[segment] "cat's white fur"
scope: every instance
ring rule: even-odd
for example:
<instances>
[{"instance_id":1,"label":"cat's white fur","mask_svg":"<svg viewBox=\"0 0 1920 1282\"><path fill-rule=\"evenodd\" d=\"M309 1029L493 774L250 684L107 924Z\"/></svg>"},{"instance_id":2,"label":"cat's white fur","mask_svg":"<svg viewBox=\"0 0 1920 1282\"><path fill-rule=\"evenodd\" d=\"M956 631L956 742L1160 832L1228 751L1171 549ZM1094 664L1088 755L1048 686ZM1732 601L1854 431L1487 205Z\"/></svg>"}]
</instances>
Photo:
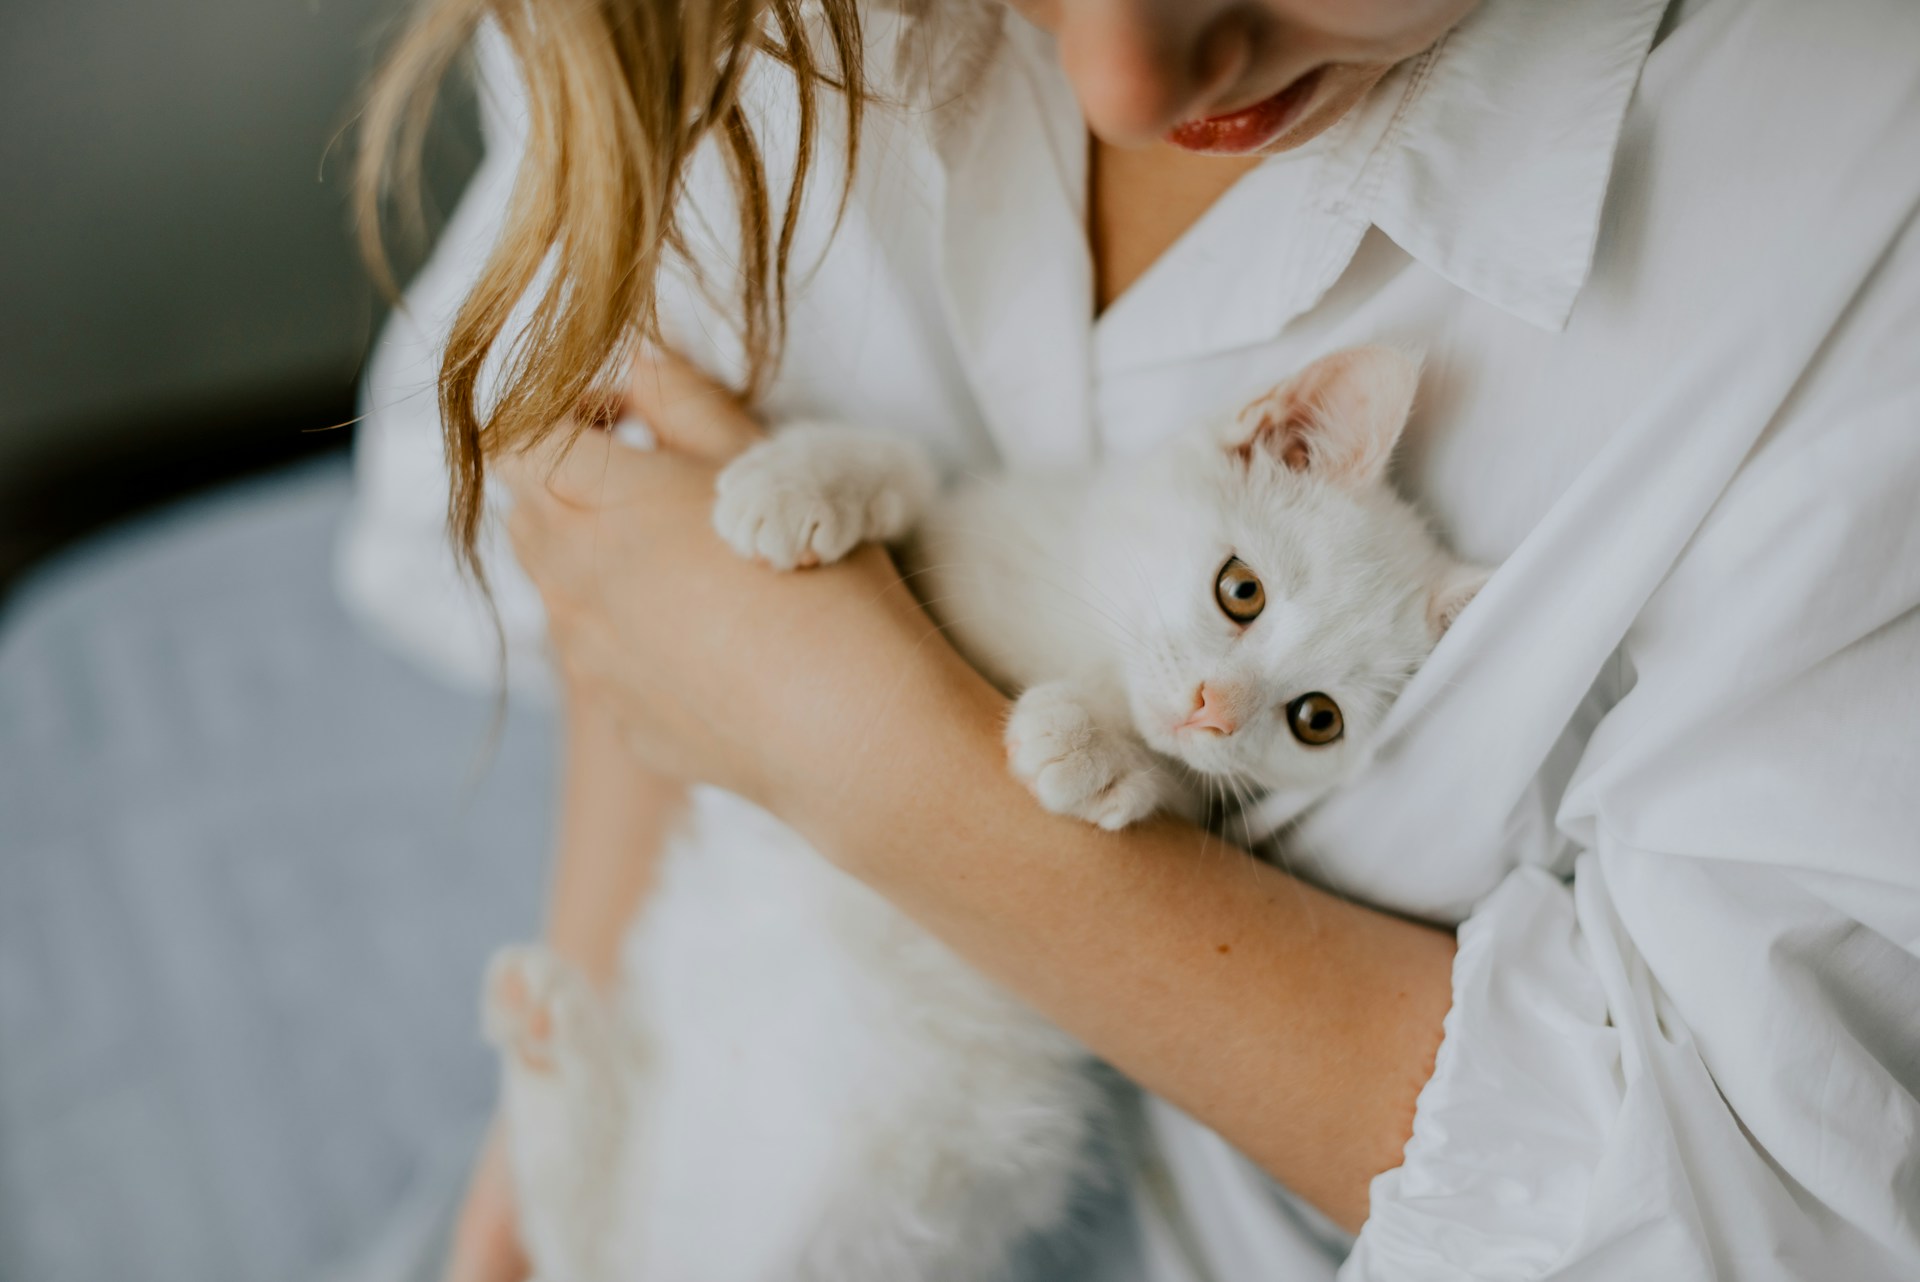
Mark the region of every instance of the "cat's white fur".
<instances>
[{"instance_id":1,"label":"cat's white fur","mask_svg":"<svg viewBox=\"0 0 1920 1282\"><path fill-rule=\"evenodd\" d=\"M987 1282L1021 1238L1065 1216L1102 1111L1080 1049L761 811L708 791L664 857L661 881L628 935L621 992L608 1001L545 949L510 949L495 960L484 1000L488 1033L504 1052L505 1106L524 1240L544 1282ZM1386 348L1358 348L1325 357L1221 424L1085 475L1001 479L937 496L930 467L909 444L834 425L792 427L741 456L719 478L715 527L737 551L785 570L833 561L864 540L899 541L925 598L965 653L1017 699L1006 727L1010 766L1048 809L1116 829L1164 807L1198 815L1208 803L1271 789L1323 791L1360 766L1387 706L1485 576L1448 556L1383 478L1418 383L1418 362ZM1312 691L1334 699L1346 722L1338 742L1309 748L1288 729L1288 703ZM1249 625L1228 618L1215 596L1216 576L1232 556L1260 575L1268 603ZM1234 729L1187 726L1203 683Z\"/></svg>"}]
</instances>

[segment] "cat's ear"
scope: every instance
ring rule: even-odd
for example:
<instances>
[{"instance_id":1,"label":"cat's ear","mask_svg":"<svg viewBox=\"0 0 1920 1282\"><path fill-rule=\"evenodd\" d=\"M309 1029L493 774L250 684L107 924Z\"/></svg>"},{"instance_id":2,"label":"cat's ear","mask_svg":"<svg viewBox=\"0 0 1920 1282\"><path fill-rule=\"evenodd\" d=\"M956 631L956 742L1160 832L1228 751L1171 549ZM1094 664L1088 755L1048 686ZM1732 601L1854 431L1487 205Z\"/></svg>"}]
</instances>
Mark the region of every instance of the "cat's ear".
<instances>
[{"instance_id":1,"label":"cat's ear","mask_svg":"<svg viewBox=\"0 0 1920 1282\"><path fill-rule=\"evenodd\" d=\"M1367 485L1379 479L1406 424L1418 385L1421 361L1416 356L1385 346L1364 346L1339 351L1319 359L1242 409L1227 432L1228 452L1246 463L1262 450L1295 470L1347 485Z\"/></svg>"},{"instance_id":2,"label":"cat's ear","mask_svg":"<svg viewBox=\"0 0 1920 1282\"><path fill-rule=\"evenodd\" d=\"M1439 577L1430 592L1427 615L1430 631L1436 642L1451 626L1455 620L1480 591L1494 572L1489 568L1462 562L1451 562Z\"/></svg>"}]
</instances>

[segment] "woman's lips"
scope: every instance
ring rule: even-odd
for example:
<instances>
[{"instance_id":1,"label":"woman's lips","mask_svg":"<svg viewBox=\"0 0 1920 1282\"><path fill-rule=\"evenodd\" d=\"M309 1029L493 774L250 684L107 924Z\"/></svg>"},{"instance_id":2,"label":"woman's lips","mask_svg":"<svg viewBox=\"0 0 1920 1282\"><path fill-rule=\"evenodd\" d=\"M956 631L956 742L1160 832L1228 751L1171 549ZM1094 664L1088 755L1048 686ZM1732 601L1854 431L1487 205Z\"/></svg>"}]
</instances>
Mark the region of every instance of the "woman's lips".
<instances>
[{"instance_id":1,"label":"woman's lips","mask_svg":"<svg viewBox=\"0 0 1920 1282\"><path fill-rule=\"evenodd\" d=\"M1166 135L1166 141L1185 150L1204 154L1227 155L1244 155L1256 152L1273 142L1297 119L1319 82L1322 70L1316 69L1298 78L1278 93L1235 112L1188 122L1177 126Z\"/></svg>"}]
</instances>

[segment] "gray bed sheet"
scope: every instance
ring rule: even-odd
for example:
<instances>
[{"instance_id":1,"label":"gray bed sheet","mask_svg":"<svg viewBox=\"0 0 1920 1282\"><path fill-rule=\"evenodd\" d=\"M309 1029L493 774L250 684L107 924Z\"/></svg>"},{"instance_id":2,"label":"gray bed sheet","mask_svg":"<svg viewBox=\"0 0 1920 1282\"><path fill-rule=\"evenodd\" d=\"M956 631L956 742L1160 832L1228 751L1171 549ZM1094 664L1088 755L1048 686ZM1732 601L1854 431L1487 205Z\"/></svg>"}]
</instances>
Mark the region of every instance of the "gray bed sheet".
<instances>
[{"instance_id":1,"label":"gray bed sheet","mask_svg":"<svg viewBox=\"0 0 1920 1282\"><path fill-rule=\"evenodd\" d=\"M331 459L226 491L96 540L38 573L0 615L0 1282L424 1282L433 1277L467 1164L491 1108L495 1070L477 1035L476 980L489 951L533 932L542 895L553 784L553 725L539 709L512 708L491 748L492 700L445 688L363 637L333 598L329 558L351 487L346 463ZM1137 1278L1130 1213L1118 1183L1086 1200L1076 1231L1033 1246L1016 1273L1028 1282Z\"/></svg>"},{"instance_id":2,"label":"gray bed sheet","mask_svg":"<svg viewBox=\"0 0 1920 1282\"><path fill-rule=\"evenodd\" d=\"M494 1068L476 1033L475 976L493 946L531 931L540 899L551 795L551 726L537 711L513 710L490 754L491 700L445 689L364 638L332 598L329 558L350 485L345 463L334 459L226 492L105 537L51 565L23 586L0 621L0 1281L17 1282L266 1282L320 1277L372 1252L394 1254L395 1207L441 1205L490 1107Z\"/></svg>"}]
</instances>

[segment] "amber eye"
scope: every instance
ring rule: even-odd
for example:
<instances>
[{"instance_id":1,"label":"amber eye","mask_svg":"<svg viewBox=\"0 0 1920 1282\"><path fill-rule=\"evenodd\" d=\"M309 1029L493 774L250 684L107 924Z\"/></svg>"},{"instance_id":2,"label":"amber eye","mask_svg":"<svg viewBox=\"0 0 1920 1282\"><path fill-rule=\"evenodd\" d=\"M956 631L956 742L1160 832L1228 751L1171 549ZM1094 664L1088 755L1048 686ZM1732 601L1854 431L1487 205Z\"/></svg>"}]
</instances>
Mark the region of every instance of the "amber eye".
<instances>
[{"instance_id":1,"label":"amber eye","mask_svg":"<svg viewBox=\"0 0 1920 1282\"><path fill-rule=\"evenodd\" d=\"M1344 730L1343 718L1337 702L1323 693L1313 692L1296 698L1287 705L1288 725L1295 738L1304 745L1315 747L1331 744L1342 737Z\"/></svg>"},{"instance_id":2,"label":"amber eye","mask_svg":"<svg viewBox=\"0 0 1920 1282\"><path fill-rule=\"evenodd\" d=\"M1265 600L1264 588L1256 574L1244 563L1237 558L1231 558L1222 568L1216 580L1215 593L1218 604L1228 617L1243 624L1252 622L1264 610Z\"/></svg>"}]
</instances>

